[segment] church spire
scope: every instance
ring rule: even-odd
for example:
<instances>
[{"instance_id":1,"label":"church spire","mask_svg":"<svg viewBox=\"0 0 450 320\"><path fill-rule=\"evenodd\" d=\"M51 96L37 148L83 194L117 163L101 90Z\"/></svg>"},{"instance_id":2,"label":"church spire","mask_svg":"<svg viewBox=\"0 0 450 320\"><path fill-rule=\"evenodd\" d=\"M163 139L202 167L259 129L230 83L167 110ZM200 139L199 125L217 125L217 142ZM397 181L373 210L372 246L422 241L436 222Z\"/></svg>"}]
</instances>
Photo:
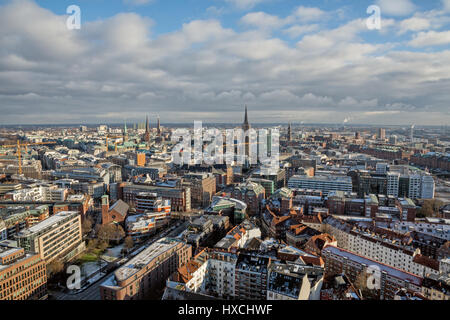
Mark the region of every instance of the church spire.
<instances>
[{"instance_id":1,"label":"church spire","mask_svg":"<svg viewBox=\"0 0 450 320\"><path fill-rule=\"evenodd\" d=\"M128 139L127 127L126 120L124 122L123 137L123 142L126 142Z\"/></svg>"},{"instance_id":2,"label":"church spire","mask_svg":"<svg viewBox=\"0 0 450 320\"><path fill-rule=\"evenodd\" d=\"M247 105L245 105L245 115L244 124L248 124L248 114Z\"/></svg>"},{"instance_id":3,"label":"church spire","mask_svg":"<svg viewBox=\"0 0 450 320\"><path fill-rule=\"evenodd\" d=\"M158 135L161 135L160 120L160 118L158 114L157 123L157 131Z\"/></svg>"},{"instance_id":4,"label":"church spire","mask_svg":"<svg viewBox=\"0 0 450 320\"><path fill-rule=\"evenodd\" d=\"M288 141L291 141L292 139L292 133L291 122L289 122L288 127Z\"/></svg>"},{"instance_id":5,"label":"church spire","mask_svg":"<svg viewBox=\"0 0 450 320\"><path fill-rule=\"evenodd\" d=\"M248 121L248 114L247 105L245 105L245 114L243 126L243 130L246 131L249 129L250 129L250 125Z\"/></svg>"}]
</instances>

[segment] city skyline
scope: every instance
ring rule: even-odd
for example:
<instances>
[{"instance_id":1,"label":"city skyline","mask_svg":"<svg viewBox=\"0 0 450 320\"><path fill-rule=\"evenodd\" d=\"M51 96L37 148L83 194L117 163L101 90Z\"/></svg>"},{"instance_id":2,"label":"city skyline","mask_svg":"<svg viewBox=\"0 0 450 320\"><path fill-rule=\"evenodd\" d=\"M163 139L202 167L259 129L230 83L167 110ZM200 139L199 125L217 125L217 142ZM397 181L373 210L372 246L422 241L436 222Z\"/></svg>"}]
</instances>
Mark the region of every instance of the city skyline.
<instances>
[{"instance_id":1,"label":"city skyline","mask_svg":"<svg viewBox=\"0 0 450 320\"><path fill-rule=\"evenodd\" d=\"M385 125L445 125L450 123L448 81L450 61L449 44L450 0L424 2L404 0L393 3L385 0L363 1L349 5L343 2L272 0L235 1L231 0L180 2L175 7L163 1L112 1L108 7L80 0L81 30L68 30L66 26L68 1L45 1L15 0L0 2L0 99L1 125L85 124L120 123L125 119L143 119L146 114L160 115L162 123L191 123L196 120L212 123L241 123L243 106L248 105L251 123L313 123L353 125L362 124ZM369 30L366 25L368 5L377 4L381 10L381 30Z\"/></svg>"}]
</instances>

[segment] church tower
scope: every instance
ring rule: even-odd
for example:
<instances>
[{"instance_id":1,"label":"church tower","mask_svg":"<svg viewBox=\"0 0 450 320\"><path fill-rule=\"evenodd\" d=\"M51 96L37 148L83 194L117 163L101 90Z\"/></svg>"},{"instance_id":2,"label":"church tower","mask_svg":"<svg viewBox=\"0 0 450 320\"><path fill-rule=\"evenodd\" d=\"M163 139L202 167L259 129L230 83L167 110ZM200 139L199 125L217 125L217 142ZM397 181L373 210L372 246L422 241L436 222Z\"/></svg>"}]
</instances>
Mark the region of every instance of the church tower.
<instances>
[{"instance_id":1,"label":"church tower","mask_svg":"<svg viewBox=\"0 0 450 320\"><path fill-rule=\"evenodd\" d=\"M245 140L245 149L244 147L245 152L246 162L246 166L248 166L248 161L250 153L250 142L249 137L246 133L251 127L248 120L248 115L247 104L245 107L245 111L244 122L242 126L243 132L244 130Z\"/></svg>"},{"instance_id":2,"label":"church tower","mask_svg":"<svg viewBox=\"0 0 450 320\"><path fill-rule=\"evenodd\" d=\"M148 116L147 114L146 119L145 135L144 138L147 143L151 142L150 141L150 128Z\"/></svg>"},{"instance_id":3,"label":"church tower","mask_svg":"<svg viewBox=\"0 0 450 320\"><path fill-rule=\"evenodd\" d=\"M127 127L126 120L124 124L123 135L123 141L124 143L128 141L128 136Z\"/></svg>"},{"instance_id":4,"label":"church tower","mask_svg":"<svg viewBox=\"0 0 450 320\"><path fill-rule=\"evenodd\" d=\"M292 133L291 124L289 121L288 129L287 138L289 142L292 141Z\"/></svg>"},{"instance_id":5,"label":"church tower","mask_svg":"<svg viewBox=\"0 0 450 320\"><path fill-rule=\"evenodd\" d=\"M160 136L161 136L160 120L159 116L158 115L157 122L157 135Z\"/></svg>"},{"instance_id":6,"label":"church tower","mask_svg":"<svg viewBox=\"0 0 450 320\"><path fill-rule=\"evenodd\" d=\"M244 131L244 132L250 129L251 128L249 123L248 120L248 115L247 104L245 107L245 113L244 122L242 128Z\"/></svg>"}]
</instances>

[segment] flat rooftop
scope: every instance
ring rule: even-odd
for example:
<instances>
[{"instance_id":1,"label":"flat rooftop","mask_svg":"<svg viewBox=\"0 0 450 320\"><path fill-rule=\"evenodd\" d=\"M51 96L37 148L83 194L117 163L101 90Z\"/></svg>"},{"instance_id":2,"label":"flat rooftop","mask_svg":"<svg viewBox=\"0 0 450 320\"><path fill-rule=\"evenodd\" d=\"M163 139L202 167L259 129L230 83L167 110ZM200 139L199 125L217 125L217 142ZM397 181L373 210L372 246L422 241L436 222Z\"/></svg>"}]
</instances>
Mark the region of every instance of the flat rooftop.
<instances>
[{"instance_id":1,"label":"flat rooftop","mask_svg":"<svg viewBox=\"0 0 450 320\"><path fill-rule=\"evenodd\" d=\"M139 271L153 260L164 253L176 246L180 242L174 239L166 238L162 238L155 242L145 249L135 257L129 261L123 266L116 270L114 274L117 281L122 281L127 279Z\"/></svg>"},{"instance_id":2,"label":"flat rooftop","mask_svg":"<svg viewBox=\"0 0 450 320\"><path fill-rule=\"evenodd\" d=\"M57 213L46 219L27 229L20 232L18 236L25 236L41 232L49 228L51 228L55 225L60 223L66 219L78 215L78 212L74 211L64 211Z\"/></svg>"}]
</instances>

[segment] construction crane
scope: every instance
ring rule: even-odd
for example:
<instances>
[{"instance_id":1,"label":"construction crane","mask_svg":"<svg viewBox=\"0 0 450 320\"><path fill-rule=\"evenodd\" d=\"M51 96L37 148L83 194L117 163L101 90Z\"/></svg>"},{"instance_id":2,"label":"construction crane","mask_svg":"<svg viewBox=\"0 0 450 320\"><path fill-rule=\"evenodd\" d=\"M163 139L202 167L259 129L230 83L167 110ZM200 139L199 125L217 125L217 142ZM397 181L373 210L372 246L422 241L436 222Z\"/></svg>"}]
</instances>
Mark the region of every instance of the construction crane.
<instances>
[{"instance_id":1,"label":"construction crane","mask_svg":"<svg viewBox=\"0 0 450 320\"><path fill-rule=\"evenodd\" d=\"M22 172L22 161L21 148L24 147L27 151L27 147L30 146L37 145L41 145L56 144L56 142L47 142L27 143L20 143L20 140L17 140L17 144L11 145L1 145L0 147L5 148L17 148L18 163L19 169L19 173L21 176Z\"/></svg>"}]
</instances>

